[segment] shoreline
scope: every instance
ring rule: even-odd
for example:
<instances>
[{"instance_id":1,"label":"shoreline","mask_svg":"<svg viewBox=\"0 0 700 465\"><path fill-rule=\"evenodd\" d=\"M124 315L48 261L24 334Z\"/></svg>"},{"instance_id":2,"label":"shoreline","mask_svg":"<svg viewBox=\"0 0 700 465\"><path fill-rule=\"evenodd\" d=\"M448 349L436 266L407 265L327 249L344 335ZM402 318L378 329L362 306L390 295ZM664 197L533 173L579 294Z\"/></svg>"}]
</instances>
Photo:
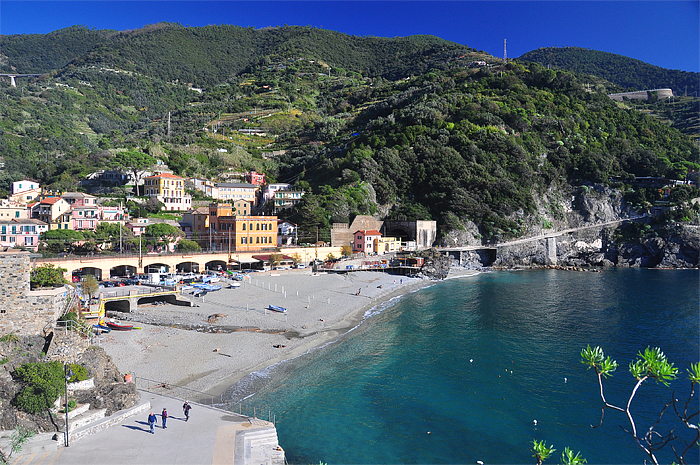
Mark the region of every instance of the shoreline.
<instances>
[{"instance_id":1,"label":"shoreline","mask_svg":"<svg viewBox=\"0 0 700 465\"><path fill-rule=\"evenodd\" d=\"M208 294L198 308L169 305L143 305L134 313L119 314L122 318L138 324L143 329L108 333L102 346L123 373L199 392L184 396L194 399L219 398L243 379L250 375L338 340L363 322L369 310L393 299L432 286L436 281L368 271L343 274L314 274L309 270L292 270L284 272L252 273L240 288L223 290ZM475 270L458 269L448 279L472 276L480 273ZM287 315L264 310L271 303L288 308ZM206 332L213 328L235 328L226 332ZM215 324L207 322L208 318L218 314ZM189 326L182 330L175 325Z\"/></svg>"}]
</instances>

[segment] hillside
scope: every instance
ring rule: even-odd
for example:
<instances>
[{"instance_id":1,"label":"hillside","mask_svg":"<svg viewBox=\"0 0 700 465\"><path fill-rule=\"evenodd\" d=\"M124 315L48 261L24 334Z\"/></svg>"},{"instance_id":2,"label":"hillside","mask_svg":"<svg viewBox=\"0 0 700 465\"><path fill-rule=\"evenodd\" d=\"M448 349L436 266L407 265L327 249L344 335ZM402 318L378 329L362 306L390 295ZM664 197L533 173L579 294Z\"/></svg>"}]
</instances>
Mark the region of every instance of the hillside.
<instances>
[{"instance_id":1,"label":"hillside","mask_svg":"<svg viewBox=\"0 0 700 465\"><path fill-rule=\"evenodd\" d=\"M425 36L392 39L351 37L332 31L290 26L258 30L227 26L195 28L163 23L131 32L93 31L78 27L60 31L56 58L49 54L41 63L69 63L34 80L20 80L16 89L0 81L0 149L5 167L0 173L0 188L8 189L11 182L24 177L34 178L53 189L70 190L92 170L115 168L114 154L122 150L144 150L168 165L176 174L223 180L226 173L253 169L267 173L269 181L289 182L306 191L303 202L288 216L307 233L327 230L332 222L346 222L356 214L375 214L382 217L438 220L442 235L474 223L483 241L528 234L532 226L562 216L555 200L542 207L544 197L564 198L573 186L615 185L639 208L649 208L656 193L635 188L631 182L640 175L682 179L700 170L699 147L665 120L608 99L606 94L617 89L606 81L563 70L548 69L536 63L507 63L468 47ZM47 37L11 36L15 55L2 58L12 67L22 62L22 51L47 43ZM68 46L83 33L94 42L87 51ZM104 187L101 191L124 196L123 190ZM473 66L472 60L485 60L489 66ZM250 135L242 131L255 130L261 135ZM263 152L278 153L264 159Z\"/></svg>"},{"instance_id":2,"label":"hillside","mask_svg":"<svg viewBox=\"0 0 700 465\"><path fill-rule=\"evenodd\" d=\"M194 28L170 23L161 23L130 31L96 31L76 26L44 35L12 36L0 36L1 69L5 71L13 70L25 73L48 73L69 66L76 67L91 66L106 67L135 72L165 81L190 83L196 87L212 87L228 80L249 68L280 58L321 60L325 67L360 73L366 76L393 79L423 72L469 50L467 47L432 36L414 36L399 38L358 37L310 27L291 26L257 29L226 25Z\"/></svg>"},{"instance_id":3,"label":"hillside","mask_svg":"<svg viewBox=\"0 0 700 465\"><path fill-rule=\"evenodd\" d=\"M540 63L541 65L593 75L607 80L621 87L621 91L644 90L660 88L671 88L676 96L685 95L687 88L687 95L699 96L696 92L700 91L700 73L666 69L635 59L612 53L575 47L560 48L550 47L530 51L520 56L518 60Z\"/></svg>"}]
</instances>

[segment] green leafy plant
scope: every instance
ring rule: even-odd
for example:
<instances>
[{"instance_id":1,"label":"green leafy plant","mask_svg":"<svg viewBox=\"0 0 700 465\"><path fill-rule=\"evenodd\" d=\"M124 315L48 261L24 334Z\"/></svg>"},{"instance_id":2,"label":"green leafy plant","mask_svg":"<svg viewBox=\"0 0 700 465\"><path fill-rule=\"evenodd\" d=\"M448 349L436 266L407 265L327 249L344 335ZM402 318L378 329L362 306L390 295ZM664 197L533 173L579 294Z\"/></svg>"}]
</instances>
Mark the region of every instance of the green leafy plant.
<instances>
[{"instance_id":1,"label":"green leafy plant","mask_svg":"<svg viewBox=\"0 0 700 465\"><path fill-rule=\"evenodd\" d=\"M25 385L18 393L12 401L17 408L28 413L36 413L50 409L58 398L65 388L65 378L64 365L57 361L45 362L23 364L13 372L13 376ZM71 363L70 368L74 374L67 382L74 382L87 379L87 368Z\"/></svg>"},{"instance_id":2,"label":"green leafy plant","mask_svg":"<svg viewBox=\"0 0 700 465\"><path fill-rule=\"evenodd\" d=\"M556 449L552 446L547 446L544 440L538 441L533 438L533 445L532 447L533 457L535 457L538 465L541 465Z\"/></svg>"},{"instance_id":3,"label":"green leafy plant","mask_svg":"<svg viewBox=\"0 0 700 465\"><path fill-rule=\"evenodd\" d=\"M21 425L12 433L10 441L10 451L7 455L0 447L0 464L10 464L12 455L17 452L20 452L24 443L35 434L34 431L27 429Z\"/></svg>"},{"instance_id":4,"label":"green leafy plant","mask_svg":"<svg viewBox=\"0 0 700 465\"><path fill-rule=\"evenodd\" d=\"M567 446L562 453L562 458L561 460L563 465L581 465L587 463L586 459L580 456L580 452L575 453Z\"/></svg>"},{"instance_id":5,"label":"green leafy plant","mask_svg":"<svg viewBox=\"0 0 700 465\"><path fill-rule=\"evenodd\" d=\"M17 335L13 333L9 333L0 337L0 342L6 343L7 342L17 342L20 340L18 335L17 337Z\"/></svg>"}]
</instances>

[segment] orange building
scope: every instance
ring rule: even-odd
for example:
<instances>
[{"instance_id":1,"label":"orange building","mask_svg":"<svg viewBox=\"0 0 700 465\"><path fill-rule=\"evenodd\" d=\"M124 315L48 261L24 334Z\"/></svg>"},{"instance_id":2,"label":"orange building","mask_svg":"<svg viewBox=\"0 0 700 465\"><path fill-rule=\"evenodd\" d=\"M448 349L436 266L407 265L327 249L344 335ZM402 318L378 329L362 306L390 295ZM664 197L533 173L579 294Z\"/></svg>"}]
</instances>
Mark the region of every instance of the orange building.
<instances>
[{"instance_id":1,"label":"orange building","mask_svg":"<svg viewBox=\"0 0 700 465\"><path fill-rule=\"evenodd\" d=\"M217 216L210 216L213 237L212 242L216 243L216 250L227 250L230 243L230 251L255 251L277 247L277 216L218 216L222 211L217 209ZM231 211L231 206L227 207Z\"/></svg>"}]
</instances>

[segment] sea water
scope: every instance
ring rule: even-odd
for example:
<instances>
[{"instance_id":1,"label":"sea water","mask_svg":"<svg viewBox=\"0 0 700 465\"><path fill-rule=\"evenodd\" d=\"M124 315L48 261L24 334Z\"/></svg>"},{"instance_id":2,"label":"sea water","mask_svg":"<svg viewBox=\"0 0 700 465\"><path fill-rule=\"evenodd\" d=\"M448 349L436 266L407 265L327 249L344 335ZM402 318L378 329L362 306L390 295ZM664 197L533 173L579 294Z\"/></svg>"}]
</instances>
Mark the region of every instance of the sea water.
<instances>
[{"instance_id":1,"label":"sea water","mask_svg":"<svg viewBox=\"0 0 700 465\"><path fill-rule=\"evenodd\" d=\"M680 371L682 379L690 363L700 360L699 275L695 270L662 271L633 269L588 273L549 271L498 272L441 282L378 308L360 326L332 344L247 378L237 390L254 387L257 393L245 401L246 411L256 405L258 416L275 418L279 439L291 464L463 463L536 463L530 450L533 439L544 440L558 450L548 462L558 464L565 445L580 453L591 463L642 463L645 457L622 427L630 428L622 413L607 410L600 428L601 406L596 375L580 363L580 351L588 345L601 347L620 364L613 377L604 382L607 401L624 407L635 382L627 367L641 349L659 346ZM670 400L671 391L650 381L642 385L631 406L638 428L646 429L657 420L664 403ZM689 382L677 381L671 384L678 398L689 395ZM669 446L659 455L667 464L675 459ZM675 413L667 411L657 429L663 430ZM697 451L690 454L689 463L698 463ZM697 394L690 405L698 411ZM682 426L677 428L679 435L688 436Z\"/></svg>"}]
</instances>

